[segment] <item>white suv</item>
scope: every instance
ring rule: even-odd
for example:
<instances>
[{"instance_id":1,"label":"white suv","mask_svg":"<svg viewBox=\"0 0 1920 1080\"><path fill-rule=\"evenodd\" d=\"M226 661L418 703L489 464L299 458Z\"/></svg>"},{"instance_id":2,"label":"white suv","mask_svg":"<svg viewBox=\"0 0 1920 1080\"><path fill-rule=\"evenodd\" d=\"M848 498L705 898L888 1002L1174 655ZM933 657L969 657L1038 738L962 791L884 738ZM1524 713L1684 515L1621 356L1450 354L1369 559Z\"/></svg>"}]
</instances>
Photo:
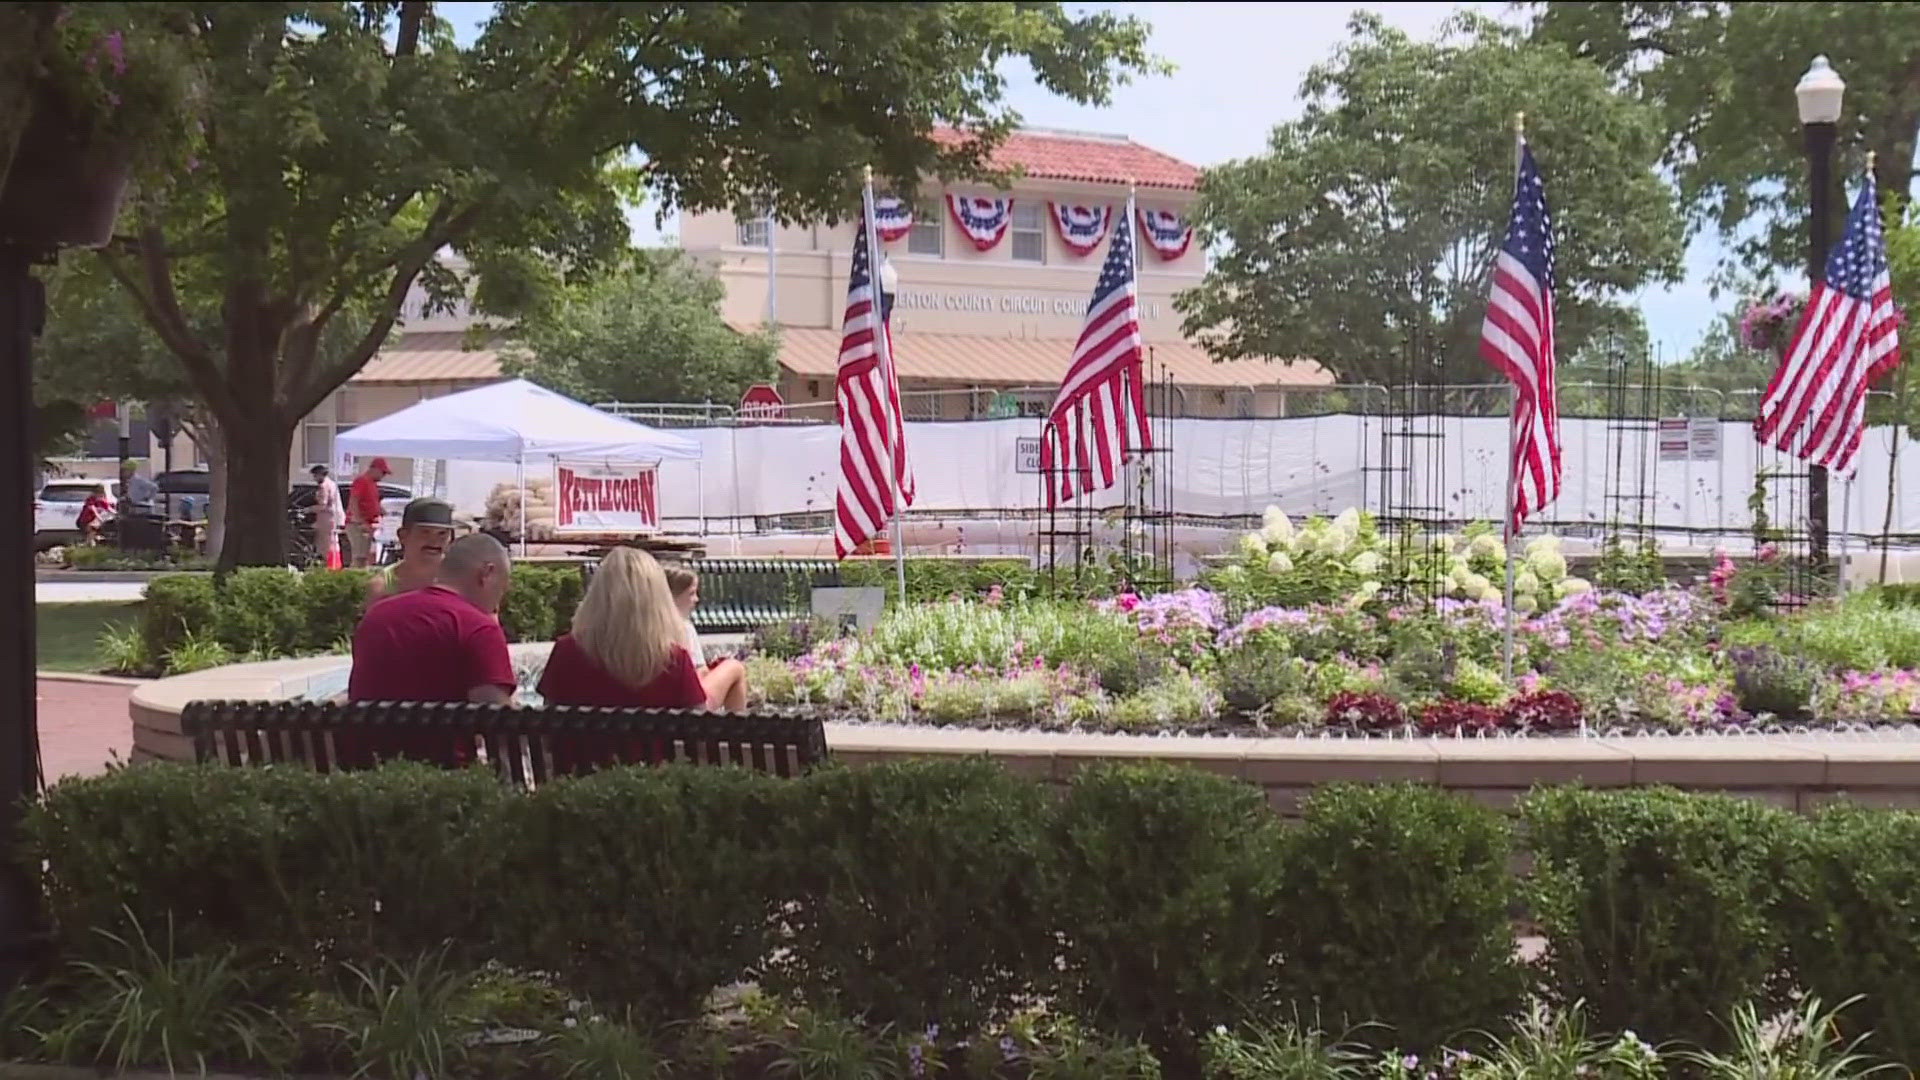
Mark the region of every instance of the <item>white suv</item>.
<instances>
[{"instance_id":1,"label":"white suv","mask_svg":"<svg viewBox=\"0 0 1920 1080\"><path fill-rule=\"evenodd\" d=\"M57 479L46 482L35 499L35 547L38 552L81 539L77 520L87 499L103 484L107 487L109 502L117 505L119 485L118 479Z\"/></svg>"}]
</instances>

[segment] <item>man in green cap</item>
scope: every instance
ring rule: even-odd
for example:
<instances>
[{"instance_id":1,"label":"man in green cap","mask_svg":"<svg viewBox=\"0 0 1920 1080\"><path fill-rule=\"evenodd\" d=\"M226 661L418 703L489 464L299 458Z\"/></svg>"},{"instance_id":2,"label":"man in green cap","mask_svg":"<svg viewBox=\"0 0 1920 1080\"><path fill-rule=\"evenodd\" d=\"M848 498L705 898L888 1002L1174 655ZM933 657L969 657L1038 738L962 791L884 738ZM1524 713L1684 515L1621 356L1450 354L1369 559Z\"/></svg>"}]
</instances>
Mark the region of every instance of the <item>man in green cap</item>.
<instances>
[{"instance_id":1,"label":"man in green cap","mask_svg":"<svg viewBox=\"0 0 1920 1080\"><path fill-rule=\"evenodd\" d=\"M434 583L455 532L453 508L442 500L424 497L412 500L405 508L397 535L403 557L393 565L375 573L369 583L369 604L377 602L382 598L426 587Z\"/></svg>"}]
</instances>

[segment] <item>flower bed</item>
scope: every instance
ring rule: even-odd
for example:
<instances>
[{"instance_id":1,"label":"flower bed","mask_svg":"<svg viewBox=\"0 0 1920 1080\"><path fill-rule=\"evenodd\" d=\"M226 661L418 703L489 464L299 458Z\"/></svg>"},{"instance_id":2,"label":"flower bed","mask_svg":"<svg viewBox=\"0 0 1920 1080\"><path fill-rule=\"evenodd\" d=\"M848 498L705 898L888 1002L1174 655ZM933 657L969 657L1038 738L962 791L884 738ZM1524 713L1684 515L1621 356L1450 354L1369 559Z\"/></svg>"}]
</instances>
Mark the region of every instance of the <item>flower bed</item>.
<instances>
[{"instance_id":1,"label":"flower bed","mask_svg":"<svg viewBox=\"0 0 1920 1080\"><path fill-rule=\"evenodd\" d=\"M762 638L763 654L749 660L754 691L766 703L819 709L835 720L1118 732L1480 736L1784 731L1912 724L1920 714L1920 612L1897 596L1872 593L1775 612L1777 567L1765 557L1742 569L1726 559L1697 590L1604 591L1570 575L1558 542L1550 536L1530 540L1515 575L1514 675L1504 677L1504 549L1487 528L1472 528L1457 537L1385 537L1357 512L1295 525L1273 510L1260 531L1245 536L1232 563L1210 573L1201 585L1149 597L1126 592L1104 600L1011 599L1000 589L892 608L871 635L820 641L781 628Z\"/></svg>"}]
</instances>

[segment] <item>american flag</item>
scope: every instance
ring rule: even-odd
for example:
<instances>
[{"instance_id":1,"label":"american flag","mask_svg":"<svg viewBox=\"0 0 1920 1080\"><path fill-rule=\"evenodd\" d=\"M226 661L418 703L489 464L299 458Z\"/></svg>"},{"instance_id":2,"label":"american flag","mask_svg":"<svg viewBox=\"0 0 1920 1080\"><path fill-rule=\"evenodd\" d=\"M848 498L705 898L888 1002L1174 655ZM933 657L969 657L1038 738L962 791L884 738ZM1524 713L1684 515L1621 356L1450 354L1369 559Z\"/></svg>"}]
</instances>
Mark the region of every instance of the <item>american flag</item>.
<instances>
[{"instance_id":1,"label":"american flag","mask_svg":"<svg viewBox=\"0 0 1920 1080\"><path fill-rule=\"evenodd\" d=\"M1495 261L1489 307L1482 326L1481 355L1512 382L1516 389L1510 432L1511 505L1508 509L1510 534L1517 533L1526 519L1554 500L1561 489L1562 459L1558 430L1554 320L1555 257L1550 214L1542 181L1529 147L1523 142L1509 229Z\"/></svg>"},{"instance_id":2,"label":"american flag","mask_svg":"<svg viewBox=\"0 0 1920 1080\"><path fill-rule=\"evenodd\" d=\"M836 553L841 560L881 533L895 513L894 493L897 486L902 508L913 504L914 479L907 458L897 379L892 361L888 300L880 291L870 254L873 228L872 189L866 191L862 222L855 239L836 380L836 413L842 431L836 513ZM892 468L895 482L889 483L888 468Z\"/></svg>"},{"instance_id":3,"label":"american flag","mask_svg":"<svg viewBox=\"0 0 1920 1080\"><path fill-rule=\"evenodd\" d=\"M1757 434L1763 442L1844 476L1851 471L1865 432L1865 401L1869 384L1895 366L1898 359L1897 316L1892 297L1890 273L1873 181L1870 174L1854 205L1839 245L1828 256L1824 279L1814 287L1798 327L1762 401L1756 421Z\"/></svg>"},{"instance_id":4,"label":"american flag","mask_svg":"<svg viewBox=\"0 0 1920 1080\"><path fill-rule=\"evenodd\" d=\"M1109 250L1066 376L1053 405L1042 437L1040 467L1050 507L1077 495L1114 486L1119 477L1125 453L1152 448L1152 436L1143 400L1143 348L1139 322L1132 236L1133 207L1130 202L1125 219L1129 227L1113 229Z\"/></svg>"}]
</instances>

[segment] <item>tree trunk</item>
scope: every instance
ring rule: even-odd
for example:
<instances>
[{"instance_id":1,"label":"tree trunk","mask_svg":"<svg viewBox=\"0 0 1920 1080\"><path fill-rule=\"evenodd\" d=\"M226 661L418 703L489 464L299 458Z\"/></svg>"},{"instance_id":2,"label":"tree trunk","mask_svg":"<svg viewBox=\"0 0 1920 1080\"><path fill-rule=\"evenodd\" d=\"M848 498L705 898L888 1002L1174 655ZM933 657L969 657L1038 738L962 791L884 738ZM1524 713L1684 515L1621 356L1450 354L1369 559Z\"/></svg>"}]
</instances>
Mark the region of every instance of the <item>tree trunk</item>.
<instances>
[{"instance_id":1,"label":"tree trunk","mask_svg":"<svg viewBox=\"0 0 1920 1080\"><path fill-rule=\"evenodd\" d=\"M217 566L223 571L239 566L277 566L285 564L289 459L294 426L280 421L276 410L263 409L255 421L244 424L221 424L225 486L222 514L226 526Z\"/></svg>"},{"instance_id":2,"label":"tree trunk","mask_svg":"<svg viewBox=\"0 0 1920 1080\"><path fill-rule=\"evenodd\" d=\"M226 453L220 437L219 426L208 419L199 419L189 426L183 425L198 448L203 459L207 462L209 474L209 500L207 510L207 531L205 554L216 561L221 553L226 530L225 509L227 502L227 478Z\"/></svg>"}]
</instances>

